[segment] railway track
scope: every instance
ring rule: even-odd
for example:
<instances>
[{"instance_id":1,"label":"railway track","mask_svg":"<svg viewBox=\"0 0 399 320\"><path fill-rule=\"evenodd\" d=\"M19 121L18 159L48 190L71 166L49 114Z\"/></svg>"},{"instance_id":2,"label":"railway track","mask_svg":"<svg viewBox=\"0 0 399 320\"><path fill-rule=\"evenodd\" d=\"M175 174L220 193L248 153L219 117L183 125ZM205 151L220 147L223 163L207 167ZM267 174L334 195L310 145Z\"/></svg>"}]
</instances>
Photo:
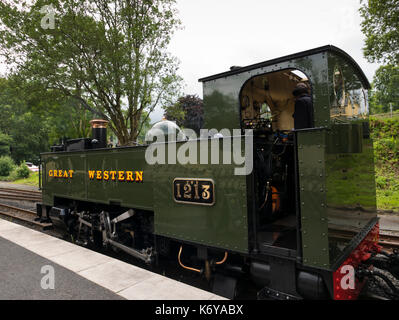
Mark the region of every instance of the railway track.
<instances>
[{"instance_id":1,"label":"railway track","mask_svg":"<svg viewBox=\"0 0 399 320\"><path fill-rule=\"evenodd\" d=\"M384 230L380 230L379 239L379 245L380 245L386 250L391 251L395 249L399 249L399 235L397 234L393 234L389 232ZM333 234L334 234L333 238L340 239L346 239L350 240L354 237L354 233L342 230L335 230Z\"/></svg>"},{"instance_id":2,"label":"railway track","mask_svg":"<svg viewBox=\"0 0 399 320\"><path fill-rule=\"evenodd\" d=\"M399 249L399 236L384 233L384 231L380 231L380 240L379 244L386 249L390 249L391 250L395 249Z\"/></svg>"},{"instance_id":3,"label":"railway track","mask_svg":"<svg viewBox=\"0 0 399 320\"><path fill-rule=\"evenodd\" d=\"M35 221L36 216L36 212L24 209L9 205L3 204L0 203L0 215L4 217L8 218L12 220L14 219L20 221L28 223L32 225L38 226L42 228L43 230L48 229L52 227L52 223L40 223L39 221Z\"/></svg>"},{"instance_id":4,"label":"railway track","mask_svg":"<svg viewBox=\"0 0 399 320\"><path fill-rule=\"evenodd\" d=\"M41 201L42 197L42 193L38 191L28 190L24 190L12 188L2 188L4 187L0 188L0 199L18 200L25 201L33 202L37 202Z\"/></svg>"}]
</instances>

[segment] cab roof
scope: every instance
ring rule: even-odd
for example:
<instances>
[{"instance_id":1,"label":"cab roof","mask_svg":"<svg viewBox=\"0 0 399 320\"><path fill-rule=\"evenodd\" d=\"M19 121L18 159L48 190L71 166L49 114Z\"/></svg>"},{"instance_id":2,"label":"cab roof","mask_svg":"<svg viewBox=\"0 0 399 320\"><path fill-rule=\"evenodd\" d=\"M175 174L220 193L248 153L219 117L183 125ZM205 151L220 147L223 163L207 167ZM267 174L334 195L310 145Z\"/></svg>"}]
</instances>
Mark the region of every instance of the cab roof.
<instances>
[{"instance_id":1,"label":"cab roof","mask_svg":"<svg viewBox=\"0 0 399 320\"><path fill-rule=\"evenodd\" d=\"M340 56L344 59L356 69L361 80L365 88L370 89L370 84L366 76L360 67L354 59L345 52L337 47L331 45L328 45L293 54L270 60L255 64L244 67L236 67L232 70L214 75L206 77L199 79L199 82L206 82L214 80L225 77L227 77L245 72L275 64L304 57L320 53L330 52L336 55Z\"/></svg>"}]
</instances>

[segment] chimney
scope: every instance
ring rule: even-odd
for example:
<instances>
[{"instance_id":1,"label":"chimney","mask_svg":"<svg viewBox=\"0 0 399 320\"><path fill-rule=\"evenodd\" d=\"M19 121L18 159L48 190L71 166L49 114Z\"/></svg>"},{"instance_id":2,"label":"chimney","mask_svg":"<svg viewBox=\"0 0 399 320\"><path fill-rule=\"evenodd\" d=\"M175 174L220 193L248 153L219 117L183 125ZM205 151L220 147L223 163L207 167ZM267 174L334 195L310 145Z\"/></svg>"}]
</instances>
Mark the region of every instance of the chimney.
<instances>
[{"instance_id":1,"label":"chimney","mask_svg":"<svg viewBox=\"0 0 399 320\"><path fill-rule=\"evenodd\" d=\"M95 149L107 148L107 130L108 120L95 119L90 121L90 122L92 129L92 148Z\"/></svg>"}]
</instances>

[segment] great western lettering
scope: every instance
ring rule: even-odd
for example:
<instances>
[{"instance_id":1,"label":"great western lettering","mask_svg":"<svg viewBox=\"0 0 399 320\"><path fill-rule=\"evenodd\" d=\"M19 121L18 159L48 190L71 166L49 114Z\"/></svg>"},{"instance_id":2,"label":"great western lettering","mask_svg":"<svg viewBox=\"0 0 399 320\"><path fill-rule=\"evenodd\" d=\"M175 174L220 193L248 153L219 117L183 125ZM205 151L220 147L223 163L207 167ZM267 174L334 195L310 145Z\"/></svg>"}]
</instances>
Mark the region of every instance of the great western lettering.
<instances>
[{"instance_id":1,"label":"great western lettering","mask_svg":"<svg viewBox=\"0 0 399 320\"><path fill-rule=\"evenodd\" d=\"M90 170L88 171L89 179L91 180L95 180L116 181L137 182L143 182L143 171L108 171L94 170Z\"/></svg>"},{"instance_id":2,"label":"great western lettering","mask_svg":"<svg viewBox=\"0 0 399 320\"><path fill-rule=\"evenodd\" d=\"M49 170L49 174L48 172L49 177L62 178L73 178L74 170Z\"/></svg>"},{"instance_id":3,"label":"great western lettering","mask_svg":"<svg viewBox=\"0 0 399 320\"><path fill-rule=\"evenodd\" d=\"M136 182L143 182L143 171L126 171L112 170L108 171L98 170L87 170L88 179L93 180L117 181ZM61 178L70 179L74 178L75 170L49 170L48 176L54 178Z\"/></svg>"}]
</instances>

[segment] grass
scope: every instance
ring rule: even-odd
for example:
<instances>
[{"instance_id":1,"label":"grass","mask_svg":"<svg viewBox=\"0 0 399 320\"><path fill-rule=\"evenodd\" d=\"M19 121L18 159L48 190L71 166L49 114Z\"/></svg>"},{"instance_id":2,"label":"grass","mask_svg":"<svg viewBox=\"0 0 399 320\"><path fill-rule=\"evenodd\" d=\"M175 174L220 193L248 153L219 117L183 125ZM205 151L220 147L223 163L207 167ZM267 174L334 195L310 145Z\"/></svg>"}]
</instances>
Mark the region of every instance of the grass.
<instances>
[{"instance_id":1,"label":"grass","mask_svg":"<svg viewBox=\"0 0 399 320\"><path fill-rule=\"evenodd\" d=\"M377 206L379 210L390 210L395 212L399 212L399 111L396 111L391 119L390 113L371 116L371 121L372 137L374 141L374 152L376 176Z\"/></svg>"},{"instance_id":2,"label":"grass","mask_svg":"<svg viewBox=\"0 0 399 320\"><path fill-rule=\"evenodd\" d=\"M37 186L38 188L39 182L39 176L38 172L32 172L34 173L30 173L29 177L25 179L18 179L13 181L13 183L18 184L20 184L32 186Z\"/></svg>"},{"instance_id":3,"label":"grass","mask_svg":"<svg viewBox=\"0 0 399 320\"><path fill-rule=\"evenodd\" d=\"M370 118L387 120L388 119L392 119L394 121L399 121L399 110L397 110L392 113L392 118L390 111L389 113L375 114L370 116Z\"/></svg>"},{"instance_id":4,"label":"grass","mask_svg":"<svg viewBox=\"0 0 399 320\"><path fill-rule=\"evenodd\" d=\"M398 191L386 190L381 190L377 189L377 206L379 210L390 211L398 213L399 211L399 193Z\"/></svg>"},{"instance_id":5,"label":"grass","mask_svg":"<svg viewBox=\"0 0 399 320\"><path fill-rule=\"evenodd\" d=\"M377 202L377 206L379 210L391 210L395 212L399 212L399 168L394 166L389 166L383 163L379 162L376 165L376 180Z\"/></svg>"}]
</instances>

